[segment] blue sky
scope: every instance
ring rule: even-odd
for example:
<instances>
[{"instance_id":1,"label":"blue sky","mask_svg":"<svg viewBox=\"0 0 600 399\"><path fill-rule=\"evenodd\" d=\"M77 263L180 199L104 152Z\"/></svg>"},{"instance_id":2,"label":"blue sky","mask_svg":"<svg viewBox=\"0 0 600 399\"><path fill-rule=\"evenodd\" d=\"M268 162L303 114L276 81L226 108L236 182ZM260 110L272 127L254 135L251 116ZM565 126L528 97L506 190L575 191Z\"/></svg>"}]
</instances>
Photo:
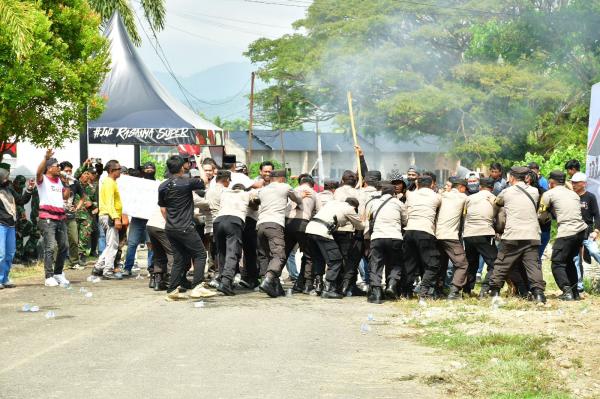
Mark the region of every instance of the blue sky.
<instances>
[{"instance_id":1,"label":"blue sky","mask_svg":"<svg viewBox=\"0 0 600 399\"><path fill-rule=\"evenodd\" d=\"M303 5L310 3L305 0L260 0L269 3L290 4L286 6L260 3L242 0L167 0L167 19L165 29L157 35L173 71L180 76L188 76L214 66L228 62L243 62L247 60L242 54L251 42L261 37L275 38L293 31L291 24L304 16L306 9ZM145 34L141 32L143 43L139 51L146 65L153 71L166 71Z\"/></svg>"}]
</instances>

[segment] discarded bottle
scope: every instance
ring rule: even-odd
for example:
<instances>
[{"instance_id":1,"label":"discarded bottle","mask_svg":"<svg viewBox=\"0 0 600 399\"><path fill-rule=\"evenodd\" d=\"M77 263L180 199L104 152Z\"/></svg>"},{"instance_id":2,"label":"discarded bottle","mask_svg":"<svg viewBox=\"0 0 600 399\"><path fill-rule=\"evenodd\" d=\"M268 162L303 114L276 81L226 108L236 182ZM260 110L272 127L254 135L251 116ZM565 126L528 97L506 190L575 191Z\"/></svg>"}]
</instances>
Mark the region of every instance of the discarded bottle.
<instances>
[{"instance_id":1,"label":"discarded bottle","mask_svg":"<svg viewBox=\"0 0 600 399\"><path fill-rule=\"evenodd\" d=\"M45 316L47 320L48 319L52 319L56 317L54 312L52 311L48 311Z\"/></svg>"},{"instance_id":2,"label":"discarded bottle","mask_svg":"<svg viewBox=\"0 0 600 399\"><path fill-rule=\"evenodd\" d=\"M86 281L88 282L92 282L95 276L91 275L87 277Z\"/></svg>"},{"instance_id":3,"label":"discarded bottle","mask_svg":"<svg viewBox=\"0 0 600 399\"><path fill-rule=\"evenodd\" d=\"M66 289L71 289L71 284L69 283L65 283L67 284L61 284L61 288L62 287Z\"/></svg>"},{"instance_id":4,"label":"discarded bottle","mask_svg":"<svg viewBox=\"0 0 600 399\"><path fill-rule=\"evenodd\" d=\"M371 331L371 326L366 323L362 323L364 324L361 324L361 334L366 334Z\"/></svg>"},{"instance_id":5,"label":"discarded bottle","mask_svg":"<svg viewBox=\"0 0 600 399\"><path fill-rule=\"evenodd\" d=\"M202 301L197 301L199 302L194 302L194 307L197 308L204 308L205 306L204 302Z\"/></svg>"},{"instance_id":6,"label":"discarded bottle","mask_svg":"<svg viewBox=\"0 0 600 399\"><path fill-rule=\"evenodd\" d=\"M24 304L22 308L22 311L25 312L29 312L31 310L31 306L28 304Z\"/></svg>"},{"instance_id":7,"label":"discarded bottle","mask_svg":"<svg viewBox=\"0 0 600 399\"><path fill-rule=\"evenodd\" d=\"M87 298L92 298L93 296L92 292L88 292L83 295Z\"/></svg>"},{"instance_id":8,"label":"discarded bottle","mask_svg":"<svg viewBox=\"0 0 600 399\"><path fill-rule=\"evenodd\" d=\"M38 308L40 307L35 305L33 306L31 306L30 311L31 312L37 312L41 309Z\"/></svg>"},{"instance_id":9,"label":"discarded bottle","mask_svg":"<svg viewBox=\"0 0 600 399\"><path fill-rule=\"evenodd\" d=\"M289 289L286 289L285 296L288 297L292 297L293 293L292 289L291 288L287 288Z\"/></svg>"},{"instance_id":10,"label":"discarded bottle","mask_svg":"<svg viewBox=\"0 0 600 399\"><path fill-rule=\"evenodd\" d=\"M374 318L373 314L368 314L367 316L367 320L369 321L373 321L374 319Z\"/></svg>"},{"instance_id":11,"label":"discarded bottle","mask_svg":"<svg viewBox=\"0 0 600 399\"><path fill-rule=\"evenodd\" d=\"M80 293L84 293L84 295L87 291L88 290L84 287L81 287L79 291Z\"/></svg>"}]
</instances>

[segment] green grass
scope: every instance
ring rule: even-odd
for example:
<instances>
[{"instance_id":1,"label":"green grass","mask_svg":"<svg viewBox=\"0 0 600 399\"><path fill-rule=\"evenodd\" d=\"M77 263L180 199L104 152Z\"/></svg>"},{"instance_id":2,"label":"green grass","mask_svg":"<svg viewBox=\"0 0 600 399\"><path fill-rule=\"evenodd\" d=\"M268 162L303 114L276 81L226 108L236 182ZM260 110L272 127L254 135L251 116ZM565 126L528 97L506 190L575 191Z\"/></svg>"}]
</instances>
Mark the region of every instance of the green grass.
<instances>
[{"instance_id":1,"label":"green grass","mask_svg":"<svg viewBox=\"0 0 600 399\"><path fill-rule=\"evenodd\" d=\"M39 262L30 266L15 266L11 269L9 277L15 282L22 280L27 279L38 276L43 278L44 274L44 268L43 263Z\"/></svg>"},{"instance_id":2,"label":"green grass","mask_svg":"<svg viewBox=\"0 0 600 399\"><path fill-rule=\"evenodd\" d=\"M454 378L459 380L456 385L469 397L494 398L571 398L569 393L561 389L560 380L548 363L551 357L546 345L552 340L548 336L497 333L469 336L453 327L449 326L449 322L437 323L437 327L447 327L446 331L430 330L419 339L426 345L451 351L466 361L466 368L454 372Z\"/></svg>"}]
</instances>

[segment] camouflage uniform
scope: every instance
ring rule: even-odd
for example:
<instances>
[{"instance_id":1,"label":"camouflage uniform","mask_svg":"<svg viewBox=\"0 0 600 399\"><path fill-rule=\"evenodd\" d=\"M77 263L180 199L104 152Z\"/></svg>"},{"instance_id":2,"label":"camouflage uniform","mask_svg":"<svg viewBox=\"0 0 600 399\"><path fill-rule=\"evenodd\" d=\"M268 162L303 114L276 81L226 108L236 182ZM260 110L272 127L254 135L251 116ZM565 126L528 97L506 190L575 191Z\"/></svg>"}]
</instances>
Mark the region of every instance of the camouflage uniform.
<instances>
[{"instance_id":1,"label":"camouflage uniform","mask_svg":"<svg viewBox=\"0 0 600 399\"><path fill-rule=\"evenodd\" d=\"M39 213L39 194L36 187L32 193L30 217L31 229L28 240L23 249L23 260L26 262L33 262L38 260L39 258L38 244L41 238L41 234L38 229L37 224Z\"/></svg>"},{"instance_id":2,"label":"camouflage uniform","mask_svg":"<svg viewBox=\"0 0 600 399\"><path fill-rule=\"evenodd\" d=\"M30 236L33 226L30 220L27 219L25 207L22 205L17 205L16 208L17 212L16 229L16 251L14 261L14 263L22 263L24 260L24 239ZM13 184L13 188L17 194L22 196L26 181L25 176L19 175L15 177Z\"/></svg>"},{"instance_id":3,"label":"camouflage uniform","mask_svg":"<svg viewBox=\"0 0 600 399\"><path fill-rule=\"evenodd\" d=\"M95 215L91 212L98 207L97 183L88 184L82 184L82 188L86 197L85 201L93 202L89 208L84 206L77 212L76 216L79 228L79 257L84 260L91 248L91 239L93 231L96 225L95 220ZM79 178L83 172L87 170L86 165L82 165L75 173L75 177Z\"/></svg>"}]
</instances>

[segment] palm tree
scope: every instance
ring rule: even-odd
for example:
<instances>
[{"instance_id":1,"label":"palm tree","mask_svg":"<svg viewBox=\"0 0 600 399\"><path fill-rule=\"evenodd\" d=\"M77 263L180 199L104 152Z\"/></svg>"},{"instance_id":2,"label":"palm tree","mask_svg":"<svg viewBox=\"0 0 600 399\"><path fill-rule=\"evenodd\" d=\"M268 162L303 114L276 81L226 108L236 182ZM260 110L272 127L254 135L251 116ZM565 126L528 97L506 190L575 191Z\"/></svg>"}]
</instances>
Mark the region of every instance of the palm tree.
<instances>
[{"instance_id":1,"label":"palm tree","mask_svg":"<svg viewBox=\"0 0 600 399\"><path fill-rule=\"evenodd\" d=\"M19 0L0 0L0 37L6 38L11 49L18 59L21 59L27 55L33 43L33 31L35 20L34 16L35 8L33 4L28 2L24 2Z\"/></svg>"},{"instance_id":2,"label":"palm tree","mask_svg":"<svg viewBox=\"0 0 600 399\"><path fill-rule=\"evenodd\" d=\"M119 11L130 37L135 45L139 46L141 43L141 38L139 34L135 20L135 14L130 0L88 0L92 8L99 13L103 20L107 21L115 11ZM145 18L153 31L163 30L164 26L166 10L165 5L165 0L139 0L143 10Z\"/></svg>"}]
</instances>

